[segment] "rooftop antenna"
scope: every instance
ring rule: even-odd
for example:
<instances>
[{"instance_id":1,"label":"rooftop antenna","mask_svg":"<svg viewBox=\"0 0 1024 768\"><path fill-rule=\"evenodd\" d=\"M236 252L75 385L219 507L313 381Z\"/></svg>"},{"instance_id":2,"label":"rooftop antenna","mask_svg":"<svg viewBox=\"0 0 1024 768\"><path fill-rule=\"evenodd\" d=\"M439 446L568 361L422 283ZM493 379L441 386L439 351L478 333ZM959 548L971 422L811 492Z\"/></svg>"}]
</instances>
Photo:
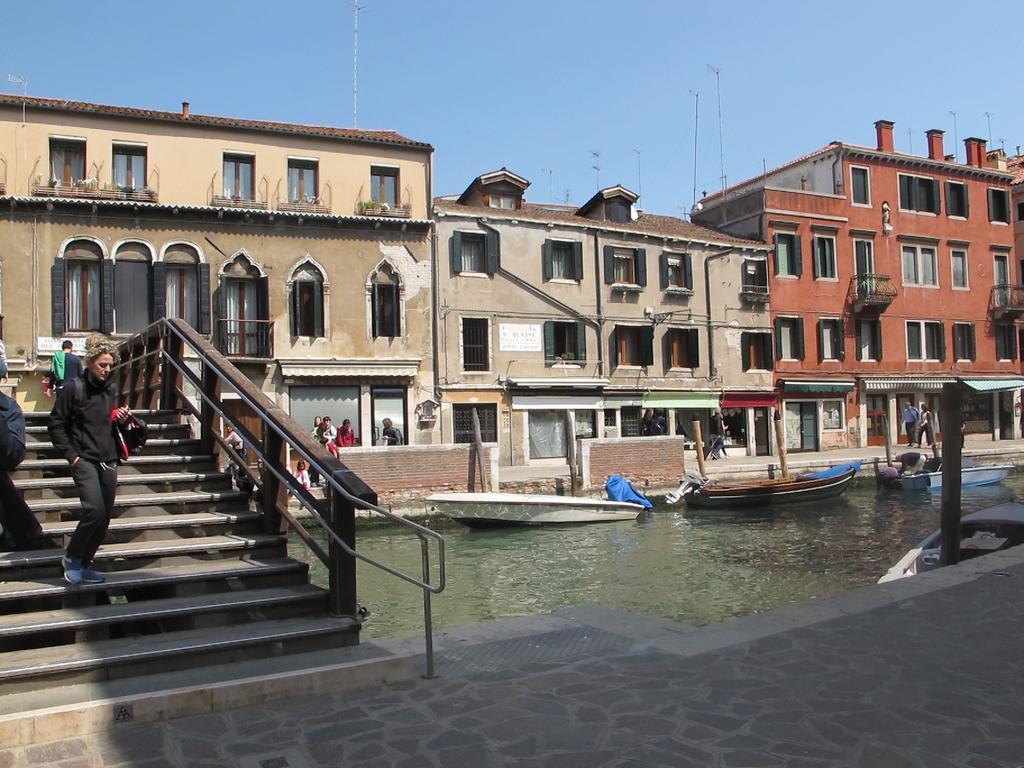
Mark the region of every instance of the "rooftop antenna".
<instances>
[{"instance_id":1,"label":"rooftop antenna","mask_svg":"<svg viewBox=\"0 0 1024 768\"><path fill-rule=\"evenodd\" d=\"M954 138L954 160L958 162L959 147L959 143L957 127L957 112L952 110L947 113L952 116L953 120Z\"/></svg>"},{"instance_id":2,"label":"rooftop antenna","mask_svg":"<svg viewBox=\"0 0 1024 768\"><path fill-rule=\"evenodd\" d=\"M912 129L908 127L907 131L908 133L908 154L913 154L913 138Z\"/></svg>"},{"instance_id":3,"label":"rooftop antenna","mask_svg":"<svg viewBox=\"0 0 1024 768\"><path fill-rule=\"evenodd\" d=\"M352 2L353 16L353 128L357 127L358 82L358 24L359 12L366 9L366 5L361 5L356 2Z\"/></svg>"},{"instance_id":4,"label":"rooftop antenna","mask_svg":"<svg viewBox=\"0 0 1024 768\"><path fill-rule=\"evenodd\" d=\"M597 189L601 190L600 177L601 168L600 163L600 158L601 154L599 150L590 150L590 154L594 162L591 167L596 171L597 177Z\"/></svg>"},{"instance_id":5,"label":"rooftop antenna","mask_svg":"<svg viewBox=\"0 0 1024 768\"><path fill-rule=\"evenodd\" d=\"M25 100L27 97L27 88L28 82L26 78L20 75L14 74L8 74L7 79L9 82L21 85L23 90L23 118L22 122L23 126L26 124L26 104Z\"/></svg>"},{"instance_id":6,"label":"rooftop antenna","mask_svg":"<svg viewBox=\"0 0 1024 768\"><path fill-rule=\"evenodd\" d=\"M638 149L634 148L633 151L636 157L637 171L637 190L638 198L642 198L641 166L640 157L642 152Z\"/></svg>"},{"instance_id":7,"label":"rooftop antenna","mask_svg":"<svg viewBox=\"0 0 1024 768\"><path fill-rule=\"evenodd\" d=\"M716 78L716 85L718 108L719 138L720 138L720 165L722 190L725 191L727 184L727 179L724 167L724 136L721 103L720 74L720 68L707 64L708 68L713 72Z\"/></svg>"},{"instance_id":8,"label":"rooftop antenna","mask_svg":"<svg viewBox=\"0 0 1024 768\"><path fill-rule=\"evenodd\" d=\"M693 174L692 207L696 206L697 199L696 194L697 187L698 133L699 99L699 92L690 88L690 92L694 97L694 151Z\"/></svg>"},{"instance_id":9,"label":"rooftop antenna","mask_svg":"<svg viewBox=\"0 0 1024 768\"><path fill-rule=\"evenodd\" d=\"M549 186L549 199L554 203L553 184L553 170L551 169L542 168L541 171L548 176Z\"/></svg>"},{"instance_id":10,"label":"rooftop antenna","mask_svg":"<svg viewBox=\"0 0 1024 768\"><path fill-rule=\"evenodd\" d=\"M571 195L571 190L568 188L566 188L564 194L564 202L565 204L569 204Z\"/></svg>"},{"instance_id":11,"label":"rooftop antenna","mask_svg":"<svg viewBox=\"0 0 1024 768\"><path fill-rule=\"evenodd\" d=\"M988 127L988 141L991 146L992 140L991 117L991 113L987 111L983 114L986 116Z\"/></svg>"}]
</instances>

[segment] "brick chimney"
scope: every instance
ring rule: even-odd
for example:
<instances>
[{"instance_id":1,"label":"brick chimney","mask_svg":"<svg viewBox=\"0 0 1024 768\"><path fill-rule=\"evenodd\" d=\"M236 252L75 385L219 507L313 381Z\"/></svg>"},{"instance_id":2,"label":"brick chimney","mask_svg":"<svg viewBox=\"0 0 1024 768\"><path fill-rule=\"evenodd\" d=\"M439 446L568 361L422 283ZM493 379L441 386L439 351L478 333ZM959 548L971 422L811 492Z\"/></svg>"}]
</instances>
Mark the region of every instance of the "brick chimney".
<instances>
[{"instance_id":1,"label":"brick chimney","mask_svg":"<svg viewBox=\"0 0 1024 768\"><path fill-rule=\"evenodd\" d=\"M884 120L880 120L875 122L877 142L877 150L890 153L894 151L893 129L894 125L893 121Z\"/></svg>"},{"instance_id":2,"label":"brick chimney","mask_svg":"<svg viewBox=\"0 0 1024 768\"><path fill-rule=\"evenodd\" d=\"M974 137L964 139L966 154L966 159L967 165L981 168L985 166L986 152L986 140Z\"/></svg>"},{"instance_id":3,"label":"brick chimney","mask_svg":"<svg viewBox=\"0 0 1024 768\"><path fill-rule=\"evenodd\" d=\"M941 161L944 160L943 131L938 129L931 129L926 132L929 159Z\"/></svg>"},{"instance_id":4,"label":"brick chimney","mask_svg":"<svg viewBox=\"0 0 1024 768\"><path fill-rule=\"evenodd\" d=\"M185 119L189 119L190 113L190 103L185 100L182 104L182 117Z\"/></svg>"}]
</instances>

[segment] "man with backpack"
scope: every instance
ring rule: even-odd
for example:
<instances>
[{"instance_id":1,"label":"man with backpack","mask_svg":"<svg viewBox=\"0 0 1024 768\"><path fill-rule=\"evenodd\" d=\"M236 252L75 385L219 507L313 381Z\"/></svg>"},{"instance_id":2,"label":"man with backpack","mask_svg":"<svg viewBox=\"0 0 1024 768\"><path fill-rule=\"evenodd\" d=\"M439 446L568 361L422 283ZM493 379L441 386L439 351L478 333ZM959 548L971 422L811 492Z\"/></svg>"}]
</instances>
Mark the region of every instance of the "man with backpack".
<instances>
[{"instance_id":1,"label":"man with backpack","mask_svg":"<svg viewBox=\"0 0 1024 768\"><path fill-rule=\"evenodd\" d=\"M26 452L26 422L21 408L15 400L0 392L0 535L6 548L15 549L30 549L40 545L41 527L38 521L25 502L22 492L17 489L9 475L22 461Z\"/></svg>"},{"instance_id":2,"label":"man with backpack","mask_svg":"<svg viewBox=\"0 0 1024 768\"><path fill-rule=\"evenodd\" d=\"M81 359L72 352L73 346L71 340L65 340L62 344L61 350L54 353L51 365L51 379L55 393L59 393L68 383L72 383L82 377L84 373Z\"/></svg>"}]
</instances>

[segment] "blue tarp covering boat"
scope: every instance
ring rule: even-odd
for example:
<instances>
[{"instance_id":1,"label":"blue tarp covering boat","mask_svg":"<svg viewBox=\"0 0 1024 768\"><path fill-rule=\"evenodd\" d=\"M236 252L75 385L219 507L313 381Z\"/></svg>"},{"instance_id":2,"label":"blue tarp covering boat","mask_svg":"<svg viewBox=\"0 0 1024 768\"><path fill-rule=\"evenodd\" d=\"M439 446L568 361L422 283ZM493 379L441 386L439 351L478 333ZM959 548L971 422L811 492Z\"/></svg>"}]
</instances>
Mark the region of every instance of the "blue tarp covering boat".
<instances>
[{"instance_id":1,"label":"blue tarp covering boat","mask_svg":"<svg viewBox=\"0 0 1024 768\"><path fill-rule=\"evenodd\" d=\"M837 477L845 474L851 470L855 472L860 471L862 463L859 459L855 461L838 465L811 473L800 475L798 479L827 479Z\"/></svg>"},{"instance_id":2,"label":"blue tarp covering boat","mask_svg":"<svg viewBox=\"0 0 1024 768\"><path fill-rule=\"evenodd\" d=\"M609 500L613 501L628 502L642 505L646 509L651 509L654 505L648 498L641 493L627 480L618 475L611 475L606 482L605 490Z\"/></svg>"}]
</instances>

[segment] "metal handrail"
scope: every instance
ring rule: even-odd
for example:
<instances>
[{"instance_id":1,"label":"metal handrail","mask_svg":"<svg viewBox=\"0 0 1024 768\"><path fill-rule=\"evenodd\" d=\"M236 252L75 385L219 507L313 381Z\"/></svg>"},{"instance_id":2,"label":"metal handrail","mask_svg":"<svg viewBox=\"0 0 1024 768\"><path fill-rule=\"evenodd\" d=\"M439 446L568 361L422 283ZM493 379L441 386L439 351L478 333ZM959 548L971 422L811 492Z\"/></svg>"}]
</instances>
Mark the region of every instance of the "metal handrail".
<instances>
[{"instance_id":1,"label":"metal handrail","mask_svg":"<svg viewBox=\"0 0 1024 768\"><path fill-rule=\"evenodd\" d=\"M145 359L155 356L169 364L194 387L196 392L223 420L227 421L241 438L246 448L258 455L264 467L289 489L304 508L317 520L333 542L346 554L416 586L423 591L425 632L426 678L434 678L431 595L441 593L446 586L445 545L441 534L352 493L343 485L338 476L351 471L338 460L320 451L313 451L303 444L305 433L296 423L294 435L288 433L263 405L254 401L226 370L217 370L210 353L219 354L208 342L181 320L167 319L153 324L134 337L148 337L165 329L194 351L203 363L245 403L281 440L318 470L330 485L332 491L355 507L375 512L402 526L412 530L421 542L422 577L418 578L359 552L348 544L321 515L312 497L290 472L284 472L264 451L258 439L221 407L219 402L206 391L198 375L168 352L166 342L157 350L150 350L131 360ZM282 510L275 499L275 508L325 565L331 565L320 548L310 546L310 535L286 509ZM429 545L428 539L436 540L438 548L438 584L431 584ZM201 416L179 389L175 388L176 395L189 412L196 416ZM241 459L207 423L206 426L217 441L228 448L234 459ZM127 359L115 367L121 369L128 365Z\"/></svg>"}]
</instances>

